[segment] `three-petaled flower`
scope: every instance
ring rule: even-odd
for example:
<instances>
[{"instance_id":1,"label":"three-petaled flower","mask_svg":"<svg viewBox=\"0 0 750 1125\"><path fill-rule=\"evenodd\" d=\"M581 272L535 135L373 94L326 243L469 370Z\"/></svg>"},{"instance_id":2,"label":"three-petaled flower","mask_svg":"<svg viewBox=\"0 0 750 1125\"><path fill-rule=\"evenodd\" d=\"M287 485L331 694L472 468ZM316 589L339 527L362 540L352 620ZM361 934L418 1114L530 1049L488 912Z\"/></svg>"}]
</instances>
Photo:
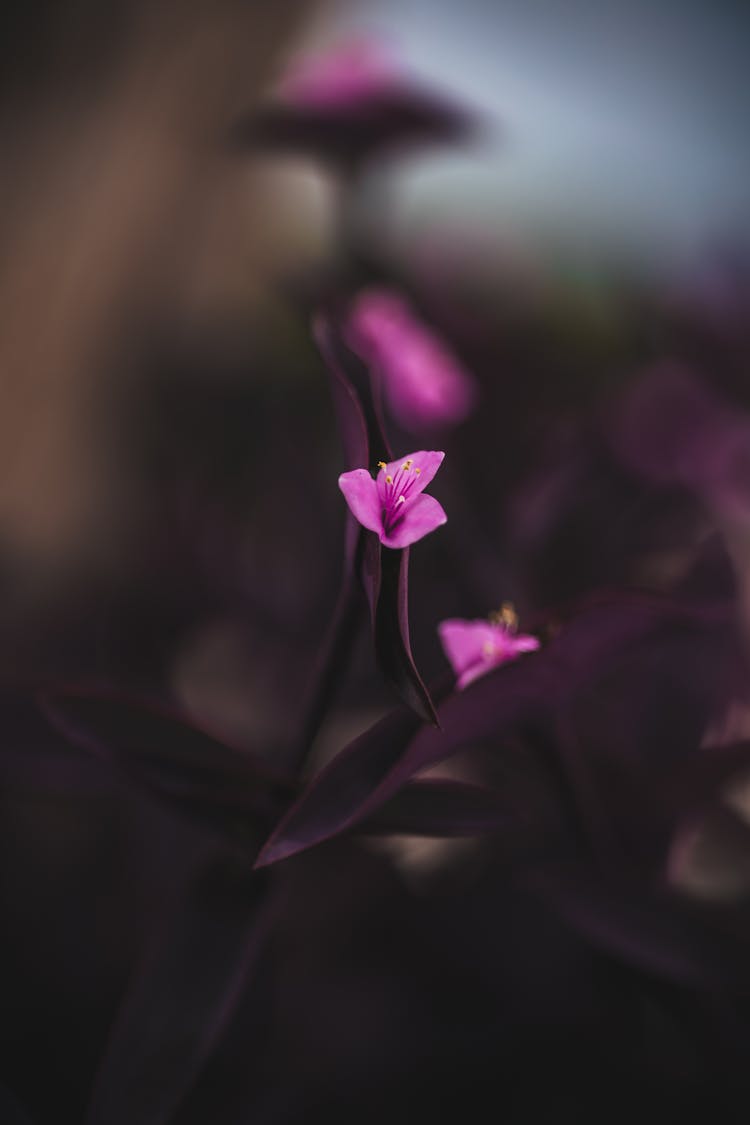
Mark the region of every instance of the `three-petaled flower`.
<instances>
[{"instance_id":1,"label":"three-petaled flower","mask_svg":"<svg viewBox=\"0 0 750 1125\"><path fill-rule=\"evenodd\" d=\"M404 458L387 463L379 461L379 469L375 480L368 470L361 468L342 474L339 478L339 486L352 513L361 525L376 533L384 546L397 549L409 546L446 522L446 513L436 499L422 492L434 477L445 456L441 451L417 451Z\"/></svg>"},{"instance_id":2,"label":"three-petaled flower","mask_svg":"<svg viewBox=\"0 0 750 1125\"><path fill-rule=\"evenodd\" d=\"M457 677L457 688L461 690L496 667L514 659L520 654L538 649L540 643L535 636L516 633L517 618L511 606L506 605L486 620L447 619L440 624L438 631L443 648Z\"/></svg>"}]
</instances>

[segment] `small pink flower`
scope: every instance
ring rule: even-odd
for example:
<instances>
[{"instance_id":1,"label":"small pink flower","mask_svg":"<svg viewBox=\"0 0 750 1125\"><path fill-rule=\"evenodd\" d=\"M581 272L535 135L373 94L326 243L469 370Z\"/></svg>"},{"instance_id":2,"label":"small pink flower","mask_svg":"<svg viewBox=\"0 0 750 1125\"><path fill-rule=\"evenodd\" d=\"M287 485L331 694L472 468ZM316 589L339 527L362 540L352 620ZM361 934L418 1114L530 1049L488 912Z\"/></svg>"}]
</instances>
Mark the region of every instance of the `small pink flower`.
<instances>
[{"instance_id":1,"label":"small pink flower","mask_svg":"<svg viewBox=\"0 0 750 1125\"><path fill-rule=\"evenodd\" d=\"M279 91L282 100L291 105L323 110L358 105L394 88L401 81L401 74L395 61L379 41L361 38L340 45L319 56L304 56L294 61L282 81Z\"/></svg>"},{"instance_id":2,"label":"small pink flower","mask_svg":"<svg viewBox=\"0 0 750 1125\"><path fill-rule=\"evenodd\" d=\"M388 404L395 418L404 428L416 431L457 424L469 414L476 402L477 392L476 384L457 358L430 328L420 321L403 298L386 290L374 289L362 293L353 306L348 325L347 339L351 347L367 362L380 372Z\"/></svg>"},{"instance_id":3,"label":"small pink flower","mask_svg":"<svg viewBox=\"0 0 750 1125\"><path fill-rule=\"evenodd\" d=\"M540 648L538 639L532 636L516 633L517 618L511 607L506 604L498 614L494 614L487 620L448 619L440 624L438 631L443 648L457 677L457 688L461 690L496 667L514 659L520 654Z\"/></svg>"},{"instance_id":4,"label":"small pink flower","mask_svg":"<svg viewBox=\"0 0 750 1125\"><path fill-rule=\"evenodd\" d=\"M417 451L402 459L387 463L379 462L379 472L374 480L368 470L361 468L342 474L339 478L339 486L351 511L360 524L378 535L381 543L387 547L397 549L409 546L446 522L447 517L441 505L433 497L422 494L424 489L434 477L445 456L441 451Z\"/></svg>"}]
</instances>

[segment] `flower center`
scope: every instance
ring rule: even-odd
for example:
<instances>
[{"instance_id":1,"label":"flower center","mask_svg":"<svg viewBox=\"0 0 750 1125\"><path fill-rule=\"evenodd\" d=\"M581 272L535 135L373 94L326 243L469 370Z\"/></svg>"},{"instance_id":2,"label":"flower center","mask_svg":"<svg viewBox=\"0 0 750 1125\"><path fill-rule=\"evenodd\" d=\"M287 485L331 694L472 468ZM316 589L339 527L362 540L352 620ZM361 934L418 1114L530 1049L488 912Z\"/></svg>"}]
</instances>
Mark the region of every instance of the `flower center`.
<instances>
[{"instance_id":1,"label":"flower center","mask_svg":"<svg viewBox=\"0 0 750 1125\"><path fill-rule=\"evenodd\" d=\"M421 468L417 466L413 467L413 460L409 458L393 472L386 475L383 484L383 490L381 494L383 527L386 533L390 534L403 517L406 503L416 486L418 477L421 473ZM380 461L377 466L384 471L388 468L385 462Z\"/></svg>"}]
</instances>

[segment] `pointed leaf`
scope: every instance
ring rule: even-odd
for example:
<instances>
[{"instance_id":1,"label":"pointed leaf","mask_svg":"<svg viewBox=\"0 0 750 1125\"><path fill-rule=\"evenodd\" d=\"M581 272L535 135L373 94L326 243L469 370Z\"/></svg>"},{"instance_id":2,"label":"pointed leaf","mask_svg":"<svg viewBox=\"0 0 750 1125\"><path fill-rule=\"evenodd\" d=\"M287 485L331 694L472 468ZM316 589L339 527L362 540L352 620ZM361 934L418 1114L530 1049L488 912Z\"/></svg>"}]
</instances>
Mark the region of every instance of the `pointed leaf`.
<instances>
[{"instance_id":1,"label":"pointed leaf","mask_svg":"<svg viewBox=\"0 0 750 1125\"><path fill-rule=\"evenodd\" d=\"M380 579L374 618L374 639L377 662L385 678L396 687L401 697L424 721L437 725L438 721L432 699L414 663L410 645L408 611L408 581L409 547L397 552L378 545L380 561Z\"/></svg>"},{"instance_id":2,"label":"pointed leaf","mask_svg":"<svg viewBox=\"0 0 750 1125\"><path fill-rule=\"evenodd\" d=\"M54 728L73 744L117 765L138 783L197 815L221 822L229 815L247 815L271 823L293 791L291 780L260 762L248 753L233 749L189 722L177 713L109 691L68 688L46 693L39 701L43 713Z\"/></svg>"},{"instance_id":3,"label":"pointed leaf","mask_svg":"<svg viewBox=\"0 0 750 1125\"><path fill-rule=\"evenodd\" d=\"M499 795L480 786L449 779L426 779L409 783L358 827L362 833L397 834L442 837L472 836L494 832L515 822L507 805Z\"/></svg>"},{"instance_id":4,"label":"pointed leaf","mask_svg":"<svg viewBox=\"0 0 750 1125\"><path fill-rule=\"evenodd\" d=\"M728 620L725 606L717 610L692 609L657 597L624 594L593 599L582 605L577 614L544 648L494 670L462 692L450 695L439 708L440 730L422 727L400 711L388 716L348 746L324 768L286 814L262 850L256 866L274 863L353 827L378 808L418 772L463 749L490 739L496 744L521 723L536 721L555 710L569 695L589 683L630 646L660 627L677 621L709 624Z\"/></svg>"},{"instance_id":5,"label":"pointed leaf","mask_svg":"<svg viewBox=\"0 0 750 1125\"><path fill-rule=\"evenodd\" d=\"M367 368L360 358L347 347L329 315L320 312L312 323L314 336L329 373L348 470L371 467L379 460L391 460L391 450L384 430L379 382L373 383Z\"/></svg>"},{"instance_id":6,"label":"pointed leaf","mask_svg":"<svg viewBox=\"0 0 750 1125\"><path fill-rule=\"evenodd\" d=\"M414 663L410 645L408 621L408 549L400 551L382 551L378 538L372 532L368 533L348 515L346 536L345 569L357 568L371 611L376 658L384 678L395 687L405 702L427 722L436 723L435 710L426 687ZM384 432L379 381L344 343L341 334L327 315L319 314L314 323L314 334L331 376L333 392L349 471L370 469L376 460L391 458L391 451Z\"/></svg>"}]
</instances>

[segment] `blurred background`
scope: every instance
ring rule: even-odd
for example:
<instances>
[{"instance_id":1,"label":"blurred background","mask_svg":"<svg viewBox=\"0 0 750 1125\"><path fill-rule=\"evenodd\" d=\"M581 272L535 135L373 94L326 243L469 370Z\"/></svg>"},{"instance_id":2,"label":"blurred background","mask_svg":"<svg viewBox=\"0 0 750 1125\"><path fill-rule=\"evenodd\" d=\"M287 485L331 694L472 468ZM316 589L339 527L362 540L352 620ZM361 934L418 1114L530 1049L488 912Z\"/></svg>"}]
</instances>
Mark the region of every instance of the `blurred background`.
<instances>
[{"instance_id":1,"label":"blurred background","mask_svg":"<svg viewBox=\"0 0 750 1125\"><path fill-rule=\"evenodd\" d=\"M563 511L562 479L583 472L578 433L628 376L653 361L692 359L699 341L672 333L676 318L722 339L700 374L728 383L717 367L741 363L748 223L746 119L750 94L744 65L750 16L739 2L592 3L424 3L278 4L260 14L243 3L115 4L106 19L84 0L10 8L7 20L1 127L3 131L2 395L0 501L6 677L120 676L175 695L203 715L248 736L277 729L287 710L263 717L281 662L287 682L298 685L332 607L343 513L333 483L341 466L324 377L309 338L309 317L342 261L342 235L357 244L350 291L377 280L406 292L477 377L513 440L498 443L491 508L476 517L504 558L474 552L471 609L524 593L520 567L545 567L549 529L538 531L530 560L509 542L510 525L528 493ZM375 151L354 191L357 232L342 226L341 167L331 158L329 136L254 139L241 125L275 100L281 76L294 61L361 40L375 42L403 81L473 121L462 143L408 137L397 151ZM610 576L580 559L556 588L526 590L535 605ZM420 610L417 597L416 644L437 669L433 604ZM472 450L477 438L471 422L452 438ZM300 582L299 551L312 551L315 561ZM603 511L616 528L625 517L613 501ZM455 541L434 551L455 556L462 547ZM730 360L726 333L742 337ZM312 494L316 527L305 525ZM373 677L363 654L362 683Z\"/></svg>"},{"instance_id":2,"label":"blurred background","mask_svg":"<svg viewBox=\"0 0 750 1125\"><path fill-rule=\"evenodd\" d=\"M366 29L390 43L415 71L488 116L497 129L480 150L468 154L438 153L398 172L398 237L423 237L448 222L533 252L566 253L583 268L600 268L614 256L622 266L661 273L691 264L749 230L748 151L745 135L749 92L745 64L750 15L741 0L667 0L663 3L577 0L563 6L551 0L471 0L466 4L373 1L328 8L310 27L316 42Z\"/></svg>"},{"instance_id":3,"label":"blurred background","mask_svg":"<svg viewBox=\"0 0 750 1125\"><path fill-rule=\"evenodd\" d=\"M295 744L342 580L345 509L336 481L346 466L325 366L311 336L312 316L373 289L399 295L430 345L472 380L474 410L425 426L386 403L394 453L444 448L447 458L433 489L450 519L412 553L410 620L415 661L428 682L449 672L435 629L444 617L478 618L512 600L525 627L551 637L570 605L616 588L726 612L711 637L674 632L628 655L625 678L582 693L568 715L600 772L595 798L621 829L628 858L625 933L556 908L560 884L550 877L551 910L516 886L508 857L461 843L396 842L308 860L280 879L286 904L279 949L291 954L265 1065L276 1083L257 1121L419 1121L406 1097L429 1091L436 1122L494 1090L497 1042L519 1069L512 1121L534 1121L538 1053L563 1087L587 1050L612 1084L628 1086L633 1059L642 1082L621 1107L626 1121L645 1091L682 1123L688 1102L709 1113L714 1086L738 1075L743 1016L726 1017L728 980L696 1011L693 977L682 994L682 936L705 938L709 969L746 947L747 785L730 794L739 818L728 837L639 836L651 799L649 767L748 736L745 656L750 609L750 145L750 8L739 0L463 0L375 0L336 4L226 0L37 0L3 9L0 49L0 682L9 699L59 683L109 687L176 706L219 737L275 767ZM10 756L0 875L9 917L5 934L10 1088L36 1102L37 1121L80 1120L120 991L163 896L207 847L202 837L130 791L114 770L95 775L90 794L67 796ZM306 765L313 770L398 702L382 679L363 628ZM469 754L455 776L499 783L537 812L561 803L540 764L555 739L548 731L511 763ZM665 884L678 968L660 980L661 928L634 989L630 939ZM288 83L306 59L345 62L322 86ZM216 1073L246 1082L241 1021ZM50 749L36 726L17 736L13 708L5 745ZM245 897L246 864L228 877L228 917ZM331 979L330 1040L300 1018L295 985L328 1030ZM433 1079L457 1060L455 1100L444 1103ZM208 1085L184 1121L213 1121ZM286 1107L284 1058L302 1074ZM332 1111L325 1098L342 1071L351 1079ZM695 1069L712 1038L727 1057ZM379 1096L373 1051L392 1076ZM362 1009L374 1012L371 1029L352 1036ZM60 1055L74 1010L81 1027ZM372 928L373 900L386 919ZM570 1011L581 1023L568 1042Z\"/></svg>"}]
</instances>

